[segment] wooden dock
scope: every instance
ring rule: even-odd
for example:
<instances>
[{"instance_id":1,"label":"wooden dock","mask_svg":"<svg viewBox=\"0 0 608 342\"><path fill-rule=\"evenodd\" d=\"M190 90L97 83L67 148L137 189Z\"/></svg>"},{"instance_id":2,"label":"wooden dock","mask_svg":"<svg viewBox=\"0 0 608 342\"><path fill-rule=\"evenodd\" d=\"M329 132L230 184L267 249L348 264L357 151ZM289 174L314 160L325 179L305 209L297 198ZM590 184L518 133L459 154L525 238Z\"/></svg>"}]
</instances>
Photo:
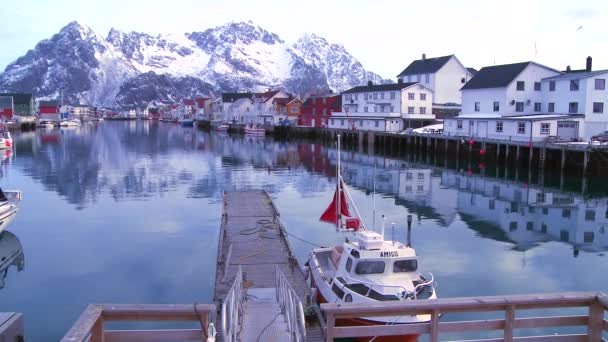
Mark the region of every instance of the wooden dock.
<instances>
[{"instance_id":1,"label":"wooden dock","mask_svg":"<svg viewBox=\"0 0 608 342\"><path fill-rule=\"evenodd\" d=\"M221 229L218 250L214 302L221 308L240 268L243 274L243 287L247 289L254 289L259 292L263 289L276 289L276 282L275 271L277 267L285 276L305 307L309 304L309 290L303 273L293 253L283 227L280 222L278 212L271 199L265 191L252 191L242 192L226 192L224 197ZM312 325L306 328L306 341L322 341L323 337L320 327ZM247 335L249 329L254 331L255 327L244 326L243 335ZM264 314L256 307L257 313L262 321ZM245 313L245 326L251 318ZM221 312L216 326L220 327Z\"/></svg>"}]
</instances>

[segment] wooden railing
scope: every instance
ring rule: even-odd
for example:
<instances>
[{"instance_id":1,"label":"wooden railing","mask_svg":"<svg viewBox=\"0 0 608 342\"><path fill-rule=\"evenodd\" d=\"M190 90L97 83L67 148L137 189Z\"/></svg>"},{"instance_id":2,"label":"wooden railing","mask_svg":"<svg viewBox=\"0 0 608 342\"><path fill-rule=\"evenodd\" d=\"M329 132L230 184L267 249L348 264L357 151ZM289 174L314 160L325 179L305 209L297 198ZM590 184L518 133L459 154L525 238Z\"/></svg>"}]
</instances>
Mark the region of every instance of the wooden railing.
<instances>
[{"instance_id":1,"label":"wooden railing","mask_svg":"<svg viewBox=\"0 0 608 342\"><path fill-rule=\"evenodd\" d=\"M170 304L94 304L88 306L67 334L63 337L62 342L83 342L87 341L96 342L127 341L209 341L208 337L213 337L214 331L209 330L210 315L215 312L215 305ZM201 328L195 329L118 330L105 330L104 323L112 321L158 322L163 321L191 321L200 323Z\"/></svg>"},{"instance_id":2,"label":"wooden railing","mask_svg":"<svg viewBox=\"0 0 608 342\"><path fill-rule=\"evenodd\" d=\"M604 318L604 313L608 308L608 296L602 293L565 293L559 294L521 295L466 298L451 298L428 300L393 302L381 302L373 304L321 304L321 310L326 314L326 341L331 341L335 338L428 334L431 342L440 341L440 333L462 333L475 334L482 331L503 330L503 338L476 340L469 341L495 342L500 341L533 341L537 342L548 341L558 342L563 341L603 341L602 336L603 332L608 332L608 322ZM395 325L363 325L336 326L336 321L340 320L363 317L367 318L385 316L422 315L431 315L430 322ZM576 316L556 316L516 318L516 310L573 308L574 307L588 307L588 314ZM518 329L565 327L585 327L586 333L580 334L515 337L514 331ZM441 316L453 313L474 312L485 313L503 311L505 319L490 319L470 321L444 321L439 321Z\"/></svg>"}]
</instances>

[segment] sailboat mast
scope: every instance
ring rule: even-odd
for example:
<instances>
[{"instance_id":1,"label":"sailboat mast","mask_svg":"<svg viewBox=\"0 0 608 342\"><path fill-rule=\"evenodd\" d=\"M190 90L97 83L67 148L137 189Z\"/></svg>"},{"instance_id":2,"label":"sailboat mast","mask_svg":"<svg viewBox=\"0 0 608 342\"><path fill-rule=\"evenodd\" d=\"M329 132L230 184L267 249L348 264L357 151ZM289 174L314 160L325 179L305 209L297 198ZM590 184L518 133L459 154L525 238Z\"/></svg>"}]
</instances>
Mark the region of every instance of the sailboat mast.
<instances>
[{"instance_id":1,"label":"sailboat mast","mask_svg":"<svg viewBox=\"0 0 608 342\"><path fill-rule=\"evenodd\" d=\"M336 229L340 229L341 227L341 207L342 191L341 184L340 161L340 134L338 134L337 137L337 149L338 153L337 170L337 198L336 196L337 204Z\"/></svg>"}]
</instances>

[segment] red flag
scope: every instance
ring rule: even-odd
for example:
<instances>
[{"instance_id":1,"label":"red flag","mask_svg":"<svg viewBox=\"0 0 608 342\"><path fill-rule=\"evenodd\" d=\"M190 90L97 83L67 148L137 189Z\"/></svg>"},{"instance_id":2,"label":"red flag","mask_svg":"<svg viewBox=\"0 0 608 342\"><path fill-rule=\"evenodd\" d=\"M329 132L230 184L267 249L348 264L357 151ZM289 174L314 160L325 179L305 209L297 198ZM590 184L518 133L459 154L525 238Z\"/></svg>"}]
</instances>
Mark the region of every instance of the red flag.
<instances>
[{"instance_id":1,"label":"red flag","mask_svg":"<svg viewBox=\"0 0 608 342\"><path fill-rule=\"evenodd\" d=\"M338 187L336 187L336 191L330 204L321 216L320 219L322 221L334 224L338 224L337 209L337 205ZM348 208L344 191L341 191L340 194L341 194L340 207L342 215L349 217L350 215ZM342 182L339 184L342 185Z\"/></svg>"}]
</instances>

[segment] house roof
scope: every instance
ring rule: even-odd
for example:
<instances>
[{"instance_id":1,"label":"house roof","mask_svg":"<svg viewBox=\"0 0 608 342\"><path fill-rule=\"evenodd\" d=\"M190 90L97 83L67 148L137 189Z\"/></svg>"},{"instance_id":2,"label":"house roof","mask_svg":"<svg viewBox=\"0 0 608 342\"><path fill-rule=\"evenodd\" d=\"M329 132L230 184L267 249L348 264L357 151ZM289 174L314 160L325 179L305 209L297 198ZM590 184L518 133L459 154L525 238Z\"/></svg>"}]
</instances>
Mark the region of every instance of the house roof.
<instances>
[{"instance_id":1,"label":"house roof","mask_svg":"<svg viewBox=\"0 0 608 342\"><path fill-rule=\"evenodd\" d=\"M482 68L478 73L461 88L461 90L474 89L496 88L500 88L508 86L525 68L533 62L524 62L520 63L491 66Z\"/></svg>"},{"instance_id":2,"label":"house roof","mask_svg":"<svg viewBox=\"0 0 608 342\"><path fill-rule=\"evenodd\" d=\"M576 72L569 71L571 72L564 74L545 78L542 80L563 80L578 79L582 79L592 77L603 74L608 73L608 69L603 69L605 70L600 70L588 72L584 71L582 72L578 71L580 72L574 71Z\"/></svg>"},{"instance_id":3,"label":"house roof","mask_svg":"<svg viewBox=\"0 0 608 342\"><path fill-rule=\"evenodd\" d=\"M184 105L189 106L194 106L196 103L194 99L184 99L183 102Z\"/></svg>"},{"instance_id":4,"label":"house roof","mask_svg":"<svg viewBox=\"0 0 608 342\"><path fill-rule=\"evenodd\" d=\"M55 100L50 100L52 101L39 101L39 107L60 107L59 101Z\"/></svg>"},{"instance_id":5,"label":"house roof","mask_svg":"<svg viewBox=\"0 0 608 342\"><path fill-rule=\"evenodd\" d=\"M478 73L478 70L474 68L470 67L465 68L468 70L466 71L470 71L468 72L472 74L470 75L474 75L473 76Z\"/></svg>"},{"instance_id":6,"label":"house roof","mask_svg":"<svg viewBox=\"0 0 608 342\"><path fill-rule=\"evenodd\" d=\"M207 100L212 100L209 98L202 97L198 98L195 98L195 100L199 108L202 108Z\"/></svg>"},{"instance_id":7,"label":"house roof","mask_svg":"<svg viewBox=\"0 0 608 342\"><path fill-rule=\"evenodd\" d=\"M385 91L389 91L400 90L411 86L417 84L417 82L410 82L406 83L400 83L386 84L382 84L359 86L354 87L343 92L343 94L354 93L370 92Z\"/></svg>"},{"instance_id":8,"label":"house roof","mask_svg":"<svg viewBox=\"0 0 608 342\"><path fill-rule=\"evenodd\" d=\"M12 108L13 103L12 102L12 97L6 96L0 96L0 108Z\"/></svg>"},{"instance_id":9,"label":"house roof","mask_svg":"<svg viewBox=\"0 0 608 342\"><path fill-rule=\"evenodd\" d=\"M244 98L250 98L250 99L255 95L252 93L222 93L222 101L225 102L233 102L239 99Z\"/></svg>"},{"instance_id":10,"label":"house roof","mask_svg":"<svg viewBox=\"0 0 608 342\"><path fill-rule=\"evenodd\" d=\"M408 65L397 77L412 75L432 73L436 72L444 66L454 55L445 56L415 60Z\"/></svg>"},{"instance_id":11,"label":"house roof","mask_svg":"<svg viewBox=\"0 0 608 342\"><path fill-rule=\"evenodd\" d=\"M9 96L13 97L13 103L16 104L30 104L31 100L32 100L33 96L32 94L16 93L0 93L0 96Z\"/></svg>"},{"instance_id":12,"label":"house roof","mask_svg":"<svg viewBox=\"0 0 608 342\"><path fill-rule=\"evenodd\" d=\"M289 98L275 98L273 101L273 103L280 105L285 105L289 103L293 99Z\"/></svg>"}]
</instances>

